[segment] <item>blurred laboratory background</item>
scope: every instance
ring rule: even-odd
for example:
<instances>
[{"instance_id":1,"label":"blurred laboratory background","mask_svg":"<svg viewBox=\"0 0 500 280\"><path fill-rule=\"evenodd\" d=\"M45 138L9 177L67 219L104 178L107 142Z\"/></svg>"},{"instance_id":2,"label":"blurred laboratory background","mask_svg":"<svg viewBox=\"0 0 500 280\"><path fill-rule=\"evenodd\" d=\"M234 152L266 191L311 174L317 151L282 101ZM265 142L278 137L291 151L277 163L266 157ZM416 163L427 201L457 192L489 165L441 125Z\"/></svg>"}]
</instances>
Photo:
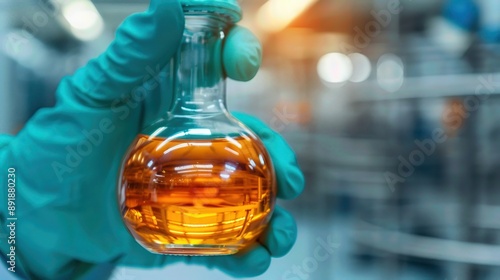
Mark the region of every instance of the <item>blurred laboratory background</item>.
<instances>
[{"instance_id":1,"label":"blurred laboratory background","mask_svg":"<svg viewBox=\"0 0 500 280\"><path fill-rule=\"evenodd\" d=\"M306 177L307 185L304 194L296 200L279 202L296 216L299 236L295 247L286 257L274 260L268 272L257 279L330 280L360 279L495 280L500 278L500 82L500 0L246 0L241 2L244 12L242 24L258 35L264 46L263 67L253 81L246 83L230 81L228 85L228 105L231 110L247 112L258 116L287 139L296 152ZM106 48L120 22L130 14L147 8L147 0L0 0L0 132L16 133L38 109L55 104L54 92L61 78L72 73ZM115 271L112 280L173 279L231 279L219 271L176 264L165 269L143 270L121 267Z\"/></svg>"}]
</instances>

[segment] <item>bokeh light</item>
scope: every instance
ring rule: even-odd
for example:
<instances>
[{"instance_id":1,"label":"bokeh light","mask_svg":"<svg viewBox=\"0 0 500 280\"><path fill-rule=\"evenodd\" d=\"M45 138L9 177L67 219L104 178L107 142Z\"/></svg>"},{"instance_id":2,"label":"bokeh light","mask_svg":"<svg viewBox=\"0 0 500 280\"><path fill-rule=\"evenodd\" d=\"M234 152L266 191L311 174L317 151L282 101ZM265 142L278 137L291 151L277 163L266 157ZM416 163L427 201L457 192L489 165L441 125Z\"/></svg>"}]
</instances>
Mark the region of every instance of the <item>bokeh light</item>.
<instances>
[{"instance_id":1,"label":"bokeh light","mask_svg":"<svg viewBox=\"0 0 500 280\"><path fill-rule=\"evenodd\" d=\"M104 29L104 23L102 18L93 3L87 0L77 0L68 2L63 6L62 11L62 15L69 25L72 32L76 38L86 41L95 39L100 36Z\"/></svg>"},{"instance_id":2,"label":"bokeh light","mask_svg":"<svg viewBox=\"0 0 500 280\"><path fill-rule=\"evenodd\" d=\"M353 66L353 71L352 75L349 80L352 82L362 82L368 79L371 73L372 69L370 61L365 55L358 53L354 53L347 55L350 59Z\"/></svg>"},{"instance_id":3,"label":"bokeh light","mask_svg":"<svg viewBox=\"0 0 500 280\"><path fill-rule=\"evenodd\" d=\"M328 53L320 58L317 67L318 74L321 79L325 82L330 83L342 83L348 81L351 77L353 73L353 65L349 57L344 54L338 53Z\"/></svg>"},{"instance_id":4,"label":"bokeh light","mask_svg":"<svg viewBox=\"0 0 500 280\"><path fill-rule=\"evenodd\" d=\"M389 92L395 92L399 90L402 86L404 82L404 65L401 59L397 56L393 54L386 54L381 56L378 62L377 67L377 80L380 87Z\"/></svg>"}]
</instances>

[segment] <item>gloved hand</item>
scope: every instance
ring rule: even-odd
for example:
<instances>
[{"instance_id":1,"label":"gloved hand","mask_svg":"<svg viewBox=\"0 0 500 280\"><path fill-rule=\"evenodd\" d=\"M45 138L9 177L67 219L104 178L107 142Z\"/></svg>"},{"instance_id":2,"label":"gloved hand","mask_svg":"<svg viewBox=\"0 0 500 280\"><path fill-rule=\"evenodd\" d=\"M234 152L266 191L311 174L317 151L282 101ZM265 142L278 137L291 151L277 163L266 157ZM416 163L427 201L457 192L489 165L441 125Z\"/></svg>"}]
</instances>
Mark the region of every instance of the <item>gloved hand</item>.
<instances>
[{"instance_id":1,"label":"gloved hand","mask_svg":"<svg viewBox=\"0 0 500 280\"><path fill-rule=\"evenodd\" d=\"M179 261L218 268L233 276L241 277L261 274L269 267L271 257L284 256L291 249L296 237L296 225L291 215L278 206L267 231L253 248L233 256L215 257L178 257L157 255L148 252L133 239L124 226L118 209L116 193L117 174L124 154L130 144L143 127L167 109L170 97L162 91L161 70L175 53L183 33L184 21L181 7L177 0L152 0L150 7L146 12L130 16L117 31L116 38L105 53L91 61L72 76L64 79L57 90L57 103L55 107L40 110L16 137L0 137L0 157L2 182L7 182L7 168L16 168L16 250L17 264L22 266L31 279L74 279L98 264L108 262L129 266L156 267ZM260 136L268 149L275 165L278 184L278 198L294 199L303 190L304 180L296 162L294 154L282 138L263 123L248 115L238 114L239 118ZM223 54L223 63L228 77L238 80L250 80L255 74L260 64L261 52L259 43L249 31L240 27L234 27L226 38ZM1 222L6 223L7 192L2 191ZM0 246L5 256L9 245L3 239Z\"/></svg>"}]
</instances>

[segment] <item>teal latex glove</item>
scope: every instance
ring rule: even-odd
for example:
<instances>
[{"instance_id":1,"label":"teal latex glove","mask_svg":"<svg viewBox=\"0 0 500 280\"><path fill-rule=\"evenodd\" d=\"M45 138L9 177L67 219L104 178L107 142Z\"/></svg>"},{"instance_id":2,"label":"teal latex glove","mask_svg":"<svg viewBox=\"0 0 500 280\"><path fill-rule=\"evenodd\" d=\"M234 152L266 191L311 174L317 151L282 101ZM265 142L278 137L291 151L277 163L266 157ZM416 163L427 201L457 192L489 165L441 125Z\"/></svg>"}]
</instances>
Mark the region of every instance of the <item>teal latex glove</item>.
<instances>
[{"instance_id":1,"label":"teal latex glove","mask_svg":"<svg viewBox=\"0 0 500 280\"><path fill-rule=\"evenodd\" d=\"M16 250L17 262L32 279L73 279L84 274L97 264L108 262L129 266L146 267L158 267L179 261L217 268L236 277L251 276L263 273L269 265L271 258L286 255L296 239L296 225L290 214L277 206L269 227L254 247L237 255L220 257L177 257L152 254L140 246L126 230L118 210L116 191L117 174L125 151L142 128L167 109L171 97L162 90L162 74L157 74L175 53L182 35L184 24L182 10L177 0L152 0L150 7L146 12L133 15L124 22L117 32L115 40L104 54L62 81L57 91L57 103L55 107L40 110L16 137L0 136L0 161L2 182L7 182L7 168L16 168ZM246 124L262 138L274 161L278 182L278 197L288 199L295 198L303 190L304 180L292 151L281 137L260 121L248 115L238 114L238 118ZM226 37L223 56L223 63L228 77L238 80L249 80L254 76L260 65L261 52L259 43L249 31L235 26ZM6 207L1 206L0 213L4 225L8 216ZM6 190L0 193L1 205L7 205ZM0 246L4 256L9 245L3 239ZM5 233L5 224L0 230Z\"/></svg>"}]
</instances>

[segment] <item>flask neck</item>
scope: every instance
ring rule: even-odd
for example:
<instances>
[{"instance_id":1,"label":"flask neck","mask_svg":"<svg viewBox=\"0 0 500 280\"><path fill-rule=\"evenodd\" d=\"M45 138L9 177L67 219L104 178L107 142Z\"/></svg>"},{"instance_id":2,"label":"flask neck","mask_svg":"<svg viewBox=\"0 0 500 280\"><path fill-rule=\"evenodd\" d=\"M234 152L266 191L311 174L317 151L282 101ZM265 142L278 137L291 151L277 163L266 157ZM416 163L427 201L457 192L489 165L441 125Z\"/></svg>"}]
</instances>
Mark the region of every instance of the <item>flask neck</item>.
<instances>
[{"instance_id":1,"label":"flask neck","mask_svg":"<svg viewBox=\"0 0 500 280\"><path fill-rule=\"evenodd\" d=\"M214 16L216 15L198 13L200 14L186 14L185 29L181 44L176 55L173 60L171 66L174 93L171 107L169 113L169 117L183 117L181 116L194 117L196 116L205 117L226 112L225 89L225 78L222 63L222 52L224 32L228 24L226 19Z\"/></svg>"}]
</instances>

